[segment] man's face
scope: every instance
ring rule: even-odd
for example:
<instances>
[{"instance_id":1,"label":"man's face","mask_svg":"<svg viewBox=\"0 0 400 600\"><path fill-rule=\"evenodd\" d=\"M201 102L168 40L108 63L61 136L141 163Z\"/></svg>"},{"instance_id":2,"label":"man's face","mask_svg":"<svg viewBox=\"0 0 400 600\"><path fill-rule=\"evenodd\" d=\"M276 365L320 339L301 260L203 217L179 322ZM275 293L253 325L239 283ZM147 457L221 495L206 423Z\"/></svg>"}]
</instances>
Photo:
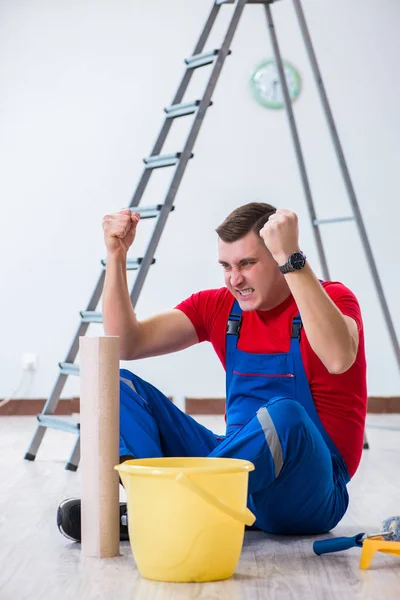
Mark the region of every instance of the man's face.
<instances>
[{"instance_id":1,"label":"man's face","mask_svg":"<svg viewBox=\"0 0 400 600\"><path fill-rule=\"evenodd\" d=\"M218 239L218 259L224 270L224 279L227 287L238 301L242 311L263 310L269 310L284 300L290 293L284 277L280 272L278 266L259 235L251 231L244 237L234 242L228 243Z\"/></svg>"}]
</instances>

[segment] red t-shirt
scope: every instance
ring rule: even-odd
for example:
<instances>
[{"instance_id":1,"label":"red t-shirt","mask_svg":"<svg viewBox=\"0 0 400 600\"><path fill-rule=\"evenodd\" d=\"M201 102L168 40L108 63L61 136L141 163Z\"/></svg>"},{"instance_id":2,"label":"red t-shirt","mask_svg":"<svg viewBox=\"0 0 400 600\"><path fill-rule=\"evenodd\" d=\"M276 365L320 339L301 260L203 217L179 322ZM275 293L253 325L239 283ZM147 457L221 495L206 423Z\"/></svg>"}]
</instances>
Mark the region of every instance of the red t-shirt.
<instances>
[{"instance_id":1,"label":"red t-shirt","mask_svg":"<svg viewBox=\"0 0 400 600\"><path fill-rule=\"evenodd\" d=\"M354 319L358 325L359 337L359 346L356 361L349 370L340 375L330 374L319 358L311 348L304 327L301 334L300 348L306 375L318 414L326 430L343 456L351 476L353 476L359 464L362 452L367 404L366 365L363 324L359 304L353 293L340 282L325 282L323 286L326 292L342 313ZM247 311L242 313L242 324L237 348L245 352L258 353L287 353L290 349L292 319L299 313L293 297L290 295L283 303L269 311ZM179 304L176 308L184 312L194 325L200 342L207 341L211 342L224 367L226 360L225 338L227 321L233 304L233 296L226 287L198 292Z\"/></svg>"}]
</instances>

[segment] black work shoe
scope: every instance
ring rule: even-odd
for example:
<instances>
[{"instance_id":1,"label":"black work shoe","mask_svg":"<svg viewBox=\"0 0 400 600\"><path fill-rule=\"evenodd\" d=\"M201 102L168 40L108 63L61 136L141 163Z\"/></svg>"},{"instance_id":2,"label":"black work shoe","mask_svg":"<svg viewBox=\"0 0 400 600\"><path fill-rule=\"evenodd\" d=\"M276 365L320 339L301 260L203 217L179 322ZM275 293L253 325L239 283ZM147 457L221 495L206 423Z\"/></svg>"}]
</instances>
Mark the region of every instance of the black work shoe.
<instances>
[{"instance_id":1,"label":"black work shoe","mask_svg":"<svg viewBox=\"0 0 400 600\"><path fill-rule=\"evenodd\" d=\"M81 542L81 500L77 498L71 498L63 501L59 506L57 512L57 525L60 532L67 538L73 541ZM127 521L127 507L126 503L120 503L120 540L123 541L129 540Z\"/></svg>"}]
</instances>

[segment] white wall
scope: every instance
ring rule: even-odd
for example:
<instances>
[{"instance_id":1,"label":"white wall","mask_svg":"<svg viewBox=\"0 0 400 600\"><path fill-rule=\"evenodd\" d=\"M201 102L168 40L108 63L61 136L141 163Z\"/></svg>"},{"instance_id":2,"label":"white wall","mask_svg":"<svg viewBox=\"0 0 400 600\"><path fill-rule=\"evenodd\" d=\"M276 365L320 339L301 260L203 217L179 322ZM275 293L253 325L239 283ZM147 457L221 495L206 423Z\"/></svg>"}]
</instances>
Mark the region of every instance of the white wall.
<instances>
[{"instance_id":1,"label":"white wall","mask_svg":"<svg viewBox=\"0 0 400 600\"><path fill-rule=\"evenodd\" d=\"M56 378L58 361L63 361L77 327L79 311L85 307L100 272L100 260L104 255L101 222L103 214L128 205L142 168L142 158L148 154L163 119L162 108L170 103L184 69L183 58L190 54L211 6L211 0L92 1L4 0L0 6L0 189L1 198L0 275L1 363L0 398L9 395L21 379L21 354L27 350L39 354L39 368L32 380L18 391L20 397L46 397ZM215 228L231 209L253 199L296 210L301 220L301 243L318 275L320 270L285 113L267 110L254 103L247 82L256 63L273 55L261 6L248 6L245 12L199 139L157 253L157 263L149 275L136 311L140 318L171 307L196 290L223 285L217 263ZM398 108L400 84L398 73L400 5L397 0L304 0L303 5L396 328L400 334L397 232L400 215L398 188L400 118ZM272 6L284 58L293 62L303 75L303 92L295 108L319 218L351 214L291 1L285 0ZM399 376L385 324L354 224L331 225L324 234L332 278L345 282L359 296L366 325L370 395L399 394ZM210 346L203 344L176 355L137 362L135 370L181 402L184 395L207 396L224 395L224 373ZM172 171L156 172L143 203L160 203ZM181 119L166 150L180 150L190 120ZM217 47L232 7L225 6L207 49ZM199 96L205 82L205 68L187 94L187 100ZM69 378L63 397L79 394L79 380ZM143 245L149 223L144 223L134 257ZM101 335L101 327L92 326L89 334Z\"/></svg>"}]
</instances>

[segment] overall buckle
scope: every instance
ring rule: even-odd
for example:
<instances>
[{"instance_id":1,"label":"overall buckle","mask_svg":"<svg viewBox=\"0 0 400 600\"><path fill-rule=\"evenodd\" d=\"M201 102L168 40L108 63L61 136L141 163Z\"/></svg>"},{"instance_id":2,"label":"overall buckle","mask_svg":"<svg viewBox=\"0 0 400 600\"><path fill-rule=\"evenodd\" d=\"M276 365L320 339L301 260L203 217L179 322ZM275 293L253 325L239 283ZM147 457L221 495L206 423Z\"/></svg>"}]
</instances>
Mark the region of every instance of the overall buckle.
<instances>
[{"instance_id":1,"label":"overall buckle","mask_svg":"<svg viewBox=\"0 0 400 600\"><path fill-rule=\"evenodd\" d=\"M226 334L227 335L238 335L240 331L241 327L241 317L238 316L238 320L233 320L229 319L227 323ZM235 316L237 315L233 315L231 316Z\"/></svg>"}]
</instances>

